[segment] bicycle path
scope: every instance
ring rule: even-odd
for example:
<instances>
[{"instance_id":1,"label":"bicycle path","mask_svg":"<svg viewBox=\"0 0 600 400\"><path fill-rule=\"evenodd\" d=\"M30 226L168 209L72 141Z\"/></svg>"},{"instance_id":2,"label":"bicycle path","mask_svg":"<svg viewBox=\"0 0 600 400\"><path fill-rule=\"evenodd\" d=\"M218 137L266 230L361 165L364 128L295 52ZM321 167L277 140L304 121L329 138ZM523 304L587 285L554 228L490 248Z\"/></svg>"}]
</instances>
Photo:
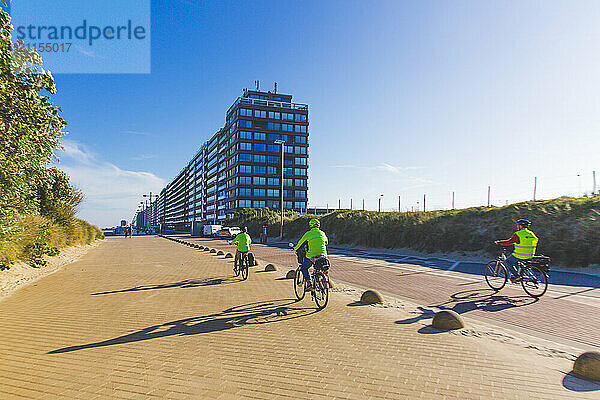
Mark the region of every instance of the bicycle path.
<instances>
[{"instance_id":1,"label":"bicycle path","mask_svg":"<svg viewBox=\"0 0 600 400\"><path fill-rule=\"evenodd\" d=\"M467 335L472 331L440 332L426 328L430 321L400 308L357 306L355 292L333 291L328 308L317 312L309 298L297 303L293 298L290 280L252 268L247 282L233 278L231 260L157 237L136 237L132 239L110 238L75 263L15 293L0 304L0 399L85 399L397 399L593 399L600 393L600 386L580 380L569 374L573 361L555 354L551 357L541 356L538 351L481 336Z\"/></svg>"},{"instance_id":2,"label":"bicycle path","mask_svg":"<svg viewBox=\"0 0 600 400\"><path fill-rule=\"evenodd\" d=\"M481 275L463 271L458 268L452 270L442 268L440 263L433 267L433 261L423 262L414 256L387 261L381 258L381 254L362 250L354 254L350 250L334 248L329 252L332 266L330 274L333 281L338 280L362 287L375 289L396 296L407 298L431 307L445 308L486 321L521 330L549 340L600 350L600 298L599 277L577 274L577 279L566 284L550 284L547 294L538 300L529 297L519 285L509 284L497 294L489 288ZM273 245L253 244L252 249L257 258L280 265L296 266L296 257L282 242ZM188 235L177 235L182 239L231 251L232 247L223 240L192 237ZM483 271L483 263L476 267ZM382 255L391 259L391 254ZM551 276L557 275L551 271ZM563 274L560 279L568 275Z\"/></svg>"}]
</instances>

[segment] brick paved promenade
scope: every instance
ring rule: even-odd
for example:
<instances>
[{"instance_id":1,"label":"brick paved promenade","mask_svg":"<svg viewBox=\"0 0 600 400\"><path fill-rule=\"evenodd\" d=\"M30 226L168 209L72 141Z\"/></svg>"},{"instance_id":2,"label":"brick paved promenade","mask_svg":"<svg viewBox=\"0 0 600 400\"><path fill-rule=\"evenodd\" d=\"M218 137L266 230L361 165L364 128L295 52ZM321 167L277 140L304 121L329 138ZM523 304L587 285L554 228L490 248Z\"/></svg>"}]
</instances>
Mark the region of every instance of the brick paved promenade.
<instances>
[{"instance_id":1,"label":"brick paved promenade","mask_svg":"<svg viewBox=\"0 0 600 400\"><path fill-rule=\"evenodd\" d=\"M258 399L377 398L536 399L598 399L600 385L587 384L567 374L573 365L569 359L544 357L531 350L483 338L451 333L439 333L423 328L423 320L409 321L410 315L401 310L355 305L346 293L333 293L327 308L317 313L310 299L294 303L291 282L274 273L260 272L253 268L247 281L241 282L231 275L231 261L157 237L136 237L132 239L110 238L77 262L0 302L0 399L25 398L83 398Z\"/></svg>"},{"instance_id":2,"label":"brick paved promenade","mask_svg":"<svg viewBox=\"0 0 600 400\"><path fill-rule=\"evenodd\" d=\"M397 295L414 300L427 306L452 309L461 314L492 321L500 325L521 328L542 337L590 348L600 349L600 278L589 276L593 280L588 287L566 286L550 286L548 293L538 301L526 295L521 286L508 284L502 291L495 293L487 286L482 276L463 274L458 272L439 270L401 262L394 263L371 259L341 255L333 255L331 276L335 279ZM291 251L270 246L255 244L252 250L258 258L282 265L292 265L295 261L295 256ZM222 249L232 249L225 241L192 237L182 235L177 237L194 243L205 244Z\"/></svg>"}]
</instances>

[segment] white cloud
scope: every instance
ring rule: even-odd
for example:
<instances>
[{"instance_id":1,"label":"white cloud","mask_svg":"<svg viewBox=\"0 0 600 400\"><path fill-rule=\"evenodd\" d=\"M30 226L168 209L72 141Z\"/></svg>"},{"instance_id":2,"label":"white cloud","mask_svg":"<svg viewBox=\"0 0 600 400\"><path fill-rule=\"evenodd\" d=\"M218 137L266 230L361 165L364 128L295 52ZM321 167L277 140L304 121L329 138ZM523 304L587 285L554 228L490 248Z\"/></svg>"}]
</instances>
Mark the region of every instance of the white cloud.
<instances>
[{"instance_id":1,"label":"white cloud","mask_svg":"<svg viewBox=\"0 0 600 400\"><path fill-rule=\"evenodd\" d=\"M69 175L72 183L83 191L86 197L80 208L79 216L101 227L117 225L121 219L130 220L143 194L151 191L157 194L165 185L165 181L150 172L124 170L111 163L101 160L82 144L69 140L62 140L62 144L65 150L57 153L60 162L56 165Z\"/></svg>"}]
</instances>

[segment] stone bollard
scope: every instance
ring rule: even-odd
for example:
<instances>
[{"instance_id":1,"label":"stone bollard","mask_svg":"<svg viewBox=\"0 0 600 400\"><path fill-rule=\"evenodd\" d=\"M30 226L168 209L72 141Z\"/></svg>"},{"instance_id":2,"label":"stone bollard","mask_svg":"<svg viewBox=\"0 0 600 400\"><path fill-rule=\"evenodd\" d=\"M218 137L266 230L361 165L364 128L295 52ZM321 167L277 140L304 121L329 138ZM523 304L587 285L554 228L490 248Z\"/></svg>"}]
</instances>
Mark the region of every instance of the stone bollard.
<instances>
[{"instance_id":1,"label":"stone bollard","mask_svg":"<svg viewBox=\"0 0 600 400\"><path fill-rule=\"evenodd\" d=\"M224 253L222 250L220 250L217 252L217 256L221 256L225 254Z\"/></svg>"},{"instance_id":2,"label":"stone bollard","mask_svg":"<svg viewBox=\"0 0 600 400\"><path fill-rule=\"evenodd\" d=\"M376 291L372 290L368 290L363 293L361 297L360 302L366 304L379 304L383 303L383 299L381 295Z\"/></svg>"},{"instance_id":3,"label":"stone bollard","mask_svg":"<svg viewBox=\"0 0 600 400\"><path fill-rule=\"evenodd\" d=\"M432 326L437 329L444 330L452 330L461 329L465 327L464 322L460 315L454 311L450 310L443 310L435 314L432 322Z\"/></svg>"},{"instance_id":4,"label":"stone bollard","mask_svg":"<svg viewBox=\"0 0 600 400\"><path fill-rule=\"evenodd\" d=\"M225 256L225 258L233 258L233 255L231 253L227 253Z\"/></svg>"},{"instance_id":5,"label":"stone bollard","mask_svg":"<svg viewBox=\"0 0 600 400\"><path fill-rule=\"evenodd\" d=\"M582 354L578 357L574 363L573 369L573 373L578 376L582 378L594 381L600 381L600 352L590 351Z\"/></svg>"},{"instance_id":6,"label":"stone bollard","mask_svg":"<svg viewBox=\"0 0 600 400\"><path fill-rule=\"evenodd\" d=\"M278 269L272 264L267 264L264 270L266 272L270 272L275 271Z\"/></svg>"},{"instance_id":7,"label":"stone bollard","mask_svg":"<svg viewBox=\"0 0 600 400\"><path fill-rule=\"evenodd\" d=\"M216 253L216 250L214 249L210 249L210 253L212 254Z\"/></svg>"},{"instance_id":8,"label":"stone bollard","mask_svg":"<svg viewBox=\"0 0 600 400\"><path fill-rule=\"evenodd\" d=\"M286 279L295 279L296 275L296 270L291 270L289 271L288 271L286 275Z\"/></svg>"},{"instance_id":9,"label":"stone bollard","mask_svg":"<svg viewBox=\"0 0 600 400\"><path fill-rule=\"evenodd\" d=\"M204 246L201 245L199 246L198 247L199 250L204 250Z\"/></svg>"},{"instance_id":10,"label":"stone bollard","mask_svg":"<svg viewBox=\"0 0 600 400\"><path fill-rule=\"evenodd\" d=\"M204 251L210 251L210 248L206 247L204 247Z\"/></svg>"}]
</instances>

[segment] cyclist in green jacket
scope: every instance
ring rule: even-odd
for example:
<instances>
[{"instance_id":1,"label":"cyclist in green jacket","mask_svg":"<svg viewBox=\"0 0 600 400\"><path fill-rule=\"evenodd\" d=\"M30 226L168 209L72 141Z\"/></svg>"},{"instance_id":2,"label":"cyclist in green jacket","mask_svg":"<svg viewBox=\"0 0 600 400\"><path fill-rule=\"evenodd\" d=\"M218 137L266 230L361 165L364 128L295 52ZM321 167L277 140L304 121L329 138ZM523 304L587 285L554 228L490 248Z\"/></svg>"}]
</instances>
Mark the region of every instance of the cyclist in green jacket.
<instances>
[{"instance_id":1,"label":"cyclist in green jacket","mask_svg":"<svg viewBox=\"0 0 600 400\"><path fill-rule=\"evenodd\" d=\"M326 247L328 243L328 239L325 233L319 229L321 223L316 219L311 219L309 222L309 230L302 237L294 248L295 252L306 243L308 244L308 250L306 254L306 258L300 266L304 279L307 284L306 290L311 290L310 276L307 270L311 267L314 258L322 255L326 256L327 252Z\"/></svg>"},{"instance_id":2,"label":"cyclist in green jacket","mask_svg":"<svg viewBox=\"0 0 600 400\"><path fill-rule=\"evenodd\" d=\"M241 232L231 241L228 243L233 244L237 244L236 254L234 261L234 270L236 270L238 264L241 257L241 252L248 252L250 249L250 245L252 241L250 237L247 233L247 227L243 227Z\"/></svg>"}]
</instances>

